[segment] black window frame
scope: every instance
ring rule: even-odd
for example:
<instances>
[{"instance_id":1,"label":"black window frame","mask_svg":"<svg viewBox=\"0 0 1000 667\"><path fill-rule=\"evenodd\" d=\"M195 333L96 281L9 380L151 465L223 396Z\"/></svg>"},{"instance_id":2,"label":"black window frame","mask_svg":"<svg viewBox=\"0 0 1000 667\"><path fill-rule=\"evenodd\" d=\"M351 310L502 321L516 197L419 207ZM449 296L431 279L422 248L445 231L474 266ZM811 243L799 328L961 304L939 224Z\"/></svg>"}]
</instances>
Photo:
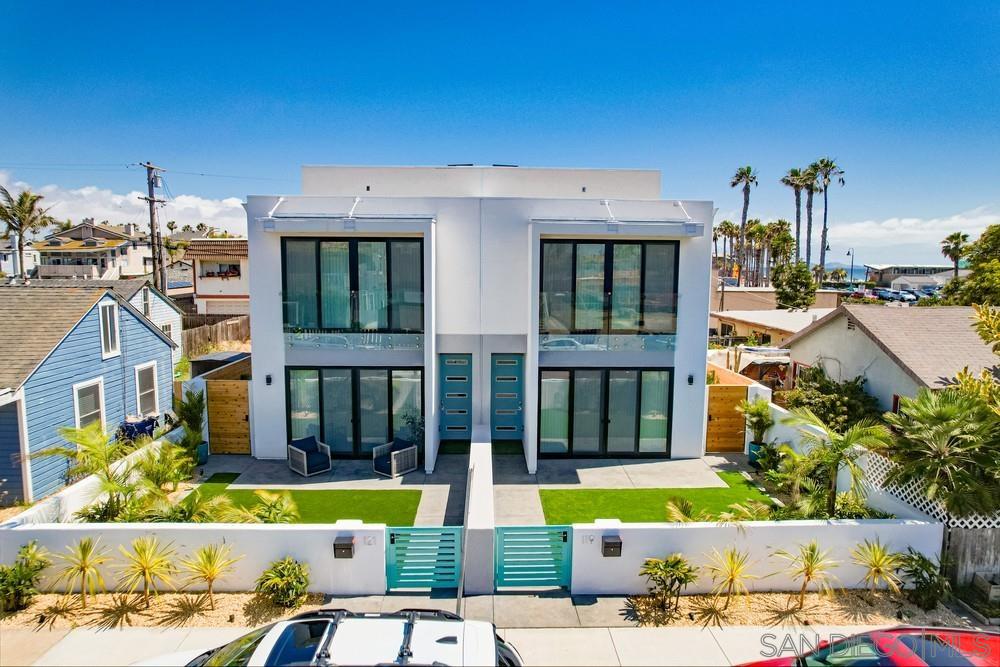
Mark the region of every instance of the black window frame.
<instances>
[{"instance_id":1,"label":"black window frame","mask_svg":"<svg viewBox=\"0 0 1000 667\"><path fill-rule=\"evenodd\" d=\"M365 333L398 334L423 334L425 330L426 301L425 282L424 242L423 237L397 236L356 236L302 237L295 236L281 238L281 287L283 332L288 333ZM286 247L288 242L313 242L315 255L315 283L316 327L301 327L288 325L286 298L287 291ZM358 295L359 284L358 242L382 242L386 244L386 315L387 327L374 329L360 328ZM320 251L322 242L337 242L348 243L351 323L350 327L322 327L323 318L322 301L322 277ZM420 256L420 329L410 329L394 326L392 256L392 242L418 243Z\"/></svg>"},{"instance_id":2,"label":"black window frame","mask_svg":"<svg viewBox=\"0 0 1000 667\"><path fill-rule=\"evenodd\" d=\"M568 244L572 246L571 259L572 276L570 281L571 285L570 326L568 331L550 331L544 327L540 311L539 314L539 335L676 335L676 318L678 311L678 289L680 254L680 242L676 240L612 239L603 238L589 239L582 238L567 239L541 238L540 242L539 261L539 310L541 308L545 271L545 245ZM645 329L647 247L661 245L674 246L674 296L673 313L675 317L675 325L673 331L650 331ZM603 325L600 330L576 328L577 310L577 245L604 245ZM614 285L614 245L639 245L641 249L638 329L612 329L612 297Z\"/></svg>"},{"instance_id":3,"label":"black window frame","mask_svg":"<svg viewBox=\"0 0 1000 667\"><path fill-rule=\"evenodd\" d=\"M637 367L633 366L570 367L560 366L546 366L539 368L538 379L536 418L536 451L539 458L563 459L576 458L670 458L672 449L673 405L675 381L675 368L664 366ZM608 406L610 371L637 371L636 400L635 447L633 452L607 452L608 426ZM600 445L598 452L584 452L578 455L573 454L573 438L575 375L577 371L601 371L601 422ZM639 445L641 425L642 375L645 371L668 371L668 385L667 406L668 426L665 452L639 452ZM541 407L543 374L547 372L569 372L568 400L567 449L566 453L543 453L541 447Z\"/></svg>"},{"instance_id":4,"label":"black window frame","mask_svg":"<svg viewBox=\"0 0 1000 667\"><path fill-rule=\"evenodd\" d=\"M325 442L323 374L323 370L348 370L351 374L351 423L352 449L351 453L331 451L331 458L342 459L362 459L371 457L371 452L364 452L361 448L361 429L359 408L360 400L360 370L382 370L387 372L387 426L388 442L392 441L396 435L393 425L392 394L392 371L419 371L421 386L420 397L420 415L426 417L426 388L425 384L426 378L423 366L385 365L347 366L342 365L326 366L297 365L285 367L285 398L286 440L292 442L292 429L290 405L290 380L292 371L316 371L318 376L318 405L320 442ZM422 459L426 438L425 432L425 442L417 445Z\"/></svg>"}]
</instances>

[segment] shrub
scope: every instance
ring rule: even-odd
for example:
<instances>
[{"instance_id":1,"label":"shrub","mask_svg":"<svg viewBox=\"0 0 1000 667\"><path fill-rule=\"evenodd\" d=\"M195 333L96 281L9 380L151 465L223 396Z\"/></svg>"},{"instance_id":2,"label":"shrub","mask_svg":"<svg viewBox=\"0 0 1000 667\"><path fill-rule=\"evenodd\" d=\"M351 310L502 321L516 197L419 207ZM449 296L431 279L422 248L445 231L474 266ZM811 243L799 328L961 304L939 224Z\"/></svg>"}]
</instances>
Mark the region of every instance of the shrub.
<instances>
[{"instance_id":1,"label":"shrub","mask_svg":"<svg viewBox=\"0 0 1000 667\"><path fill-rule=\"evenodd\" d=\"M215 610L213 590L215 582L228 574L239 558L229 558L231 546L212 544L200 547L191 558L182 561L182 565L189 574L188 585L199 581L205 583L211 609Z\"/></svg>"},{"instance_id":2,"label":"shrub","mask_svg":"<svg viewBox=\"0 0 1000 667\"><path fill-rule=\"evenodd\" d=\"M650 586L650 595L657 599L662 609L672 613L676 612L679 604L679 597L686 587L697 580L697 570L680 553L669 555L666 559L646 559L639 573L646 578Z\"/></svg>"},{"instance_id":3,"label":"shrub","mask_svg":"<svg viewBox=\"0 0 1000 667\"><path fill-rule=\"evenodd\" d=\"M52 563L46 551L38 546L36 541L31 541L19 549L15 562L11 565L0 565L0 612L12 612L27 608L35 595L40 594L37 588L42 572Z\"/></svg>"},{"instance_id":4,"label":"shrub","mask_svg":"<svg viewBox=\"0 0 1000 667\"><path fill-rule=\"evenodd\" d=\"M75 588L79 588L81 607L86 610L88 590L91 595L96 595L98 589L105 590L104 580L99 567L110 560L106 549L99 548L99 541L89 537L80 539L76 544L67 548L67 553L56 556L65 563L55 582L65 582L68 596Z\"/></svg>"},{"instance_id":5,"label":"shrub","mask_svg":"<svg viewBox=\"0 0 1000 667\"><path fill-rule=\"evenodd\" d=\"M838 563L829 558L829 551L820 551L817 542L814 540L806 544L800 546L797 553L793 553L783 550L776 551L773 555L788 561L791 575L802 582L798 595L798 608L801 609L804 605L804 599L808 586L812 583L817 584L822 592L832 592L831 580L835 577L829 572Z\"/></svg>"},{"instance_id":6,"label":"shrub","mask_svg":"<svg viewBox=\"0 0 1000 667\"><path fill-rule=\"evenodd\" d=\"M205 393L187 390L177 408L178 418L185 430L182 444L189 454L193 454L196 448L203 440L204 415L206 402Z\"/></svg>"},{"instance_id":7,"label":"shrub","mask_svg":"<svg viewBox=\"0 0 1000 667\"><path fill-rule=\"evenodd\" d=\"M184 480L190 478L193 467L193 460L183 448L165 441L154 451L147 450L136 466L139 473L146 484L154 491L176 491L179 483Z\"/></svg>"},{"instance_id":8,"label":"shrub","mask_svg":"<svg viewBox=\"0 0 1000 667\"><path fill-rule=\"evenodd\" d=\"M771 443L762 443L757 456L757 463L760 471L763 473L777 469L781 460L780 446L788 446L786 442L782 445L778 445L774 442Z\"/></svg>"},{"instance_id":9,"label":"shrub","mask_svg":"<svg viewBox=\"0 0 1000 667\"><path fill-rule=\"evenodd\" d=\"M292 608L299 605L307 592L309 584L309 577L308 566L295 560L288 555L284 559L272 562L256 581L256 591L264 596L277 606Z\"/></svg>"},{"instance_id":10,"label":"shrub","mask_svg":"<svg viewBox=\"0 0 1000 667\"><path fill-rule=\"evenodd\" d=\"M881 419L882 413L875 398L864 391L865 378L859 377L842 382L837 382L829 378L822 367L818 366L803 370L796 380L796 388L786 393L786 402L789 409L808 408L834 431L842 432L852 425L865 419L876 420Z\"/></svg>"},{"instance_id":11,"label":"shrub","mask_svg":"<svg viewBox=\"0 0 1000 667\"><path fill-rule=\"evenodd\" d=\"M854 563L861 566L865 569L864 582L868 587L872 598L880 584L885 585L891 592L898 593L900 589L900 580L896 572L902 564L902 556L886 547L877 537L873 542L866 539L863 543L858 544L852 552L852 559Z\"/></svg>"},{"instance_id":12,"label":"shrub","mask_svg":"<svg viewBox=\"0 0 1000 667\"><path fill-rule=\"evenodd\" d=\"M939 602L948 598L951 591L950 581L942 572L943 564L940 560L936 563L911 547L908 547L908 553L902 556L902 563L899 569L912 588L905 589L906 597L915 604L925 610L933 610Z\"/></svg>"},{"instance_id":13,"label":"shrub","mask_svg":"<svg viewBox=\"0 0 1000 667\"><path fill-rule=\"evenodd\" d=\"M261 489L254 492L256 499L255 504L249 507L236 507L228 513L227 520L236 523L294 523L300 518L298 508L289 491L273 492Z\"/></svg>"},{"instance_id":14,"label":"shrub","mask_svg":"<svg viewBox=\"0 0 1000 667\"><path fill-rule=\"evenodd\" d=\"M150 536L137 538L131 542L132 551L127 550L123 547L118 547L127 562L122 569L123 584L131 594L141 585L143 590L142 596L146 607L150 606L150 591L158 595L158 584L172 585L172 575L177 571L173 561L174 551L170 545L161 545L157 537Z\"/></svg>"}]
</instances>

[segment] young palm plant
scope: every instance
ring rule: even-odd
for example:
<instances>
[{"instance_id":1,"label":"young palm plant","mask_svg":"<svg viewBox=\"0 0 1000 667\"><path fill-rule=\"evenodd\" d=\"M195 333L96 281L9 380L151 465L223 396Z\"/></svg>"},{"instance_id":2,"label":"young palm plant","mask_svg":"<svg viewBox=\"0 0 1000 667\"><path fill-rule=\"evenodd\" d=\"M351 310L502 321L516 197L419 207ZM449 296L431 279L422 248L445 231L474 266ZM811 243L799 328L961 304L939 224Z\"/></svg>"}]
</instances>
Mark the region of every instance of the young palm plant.
<instances>
[{"instance_id":1,"label":"young palm plant","mask_svg":"<svg viewBox=\"0 0 1000 667\"><path fill-rule=\"evenodd\" d=\"M158 595L158 584L172 585L172 576L177 569L173 562L175 552L170 545L161 545L158 538L150 536L136 538L131 544L131 552L123 547L118 547L127 561L122 570L122 583L131 594L141 585L143 590L143 599L147 609L150 605L150 591Z\"/></svg>"},{"instance_id":2,"label":"young palm plant","mask_svg":"<svg viewBox=\"0 0 1000 667\"><path fill-rule=\"evenodd\" d=\"M639 574L645 577L650 585L650 592L658 601L662 609L670 611L676 611L681 593L689 585L697 580L697 569L693 566L680 554L676 553L671 555L664 559L658 559L654 558L645 560Z\"/></svg>"},{"instance_id":3,"label":"young palm plant","mask_svg":"<svg viewBox=\"0 0 1000 667\"><path fill-rule=\"evenodd\" d=\"M201 546L190 559L181 560L181 564L189 574L188 584L204 581L211 609L215 610L213 590L215 582L227 575L242 557L230 558L231 546L215 544Z\"/></svg>"},{"instance_id":4,"label":"young palm plant","mask_svg":"<svg viewBox=\"0 0 1000 667\"><path fill-rule=\"evenodd\" d=\"M865 572L863 580L869 589L869 599L873 602L878 586L883 585L894 593L900 593L901 581L896 573L903 565L902 555L892 551L877 538L873 541L866 540L855 547L852 551L852 559L854 563L864 568Z\"/></svg>"},{"instance_id":5,"label":"young palm plant","mask_svg":"<svg viewBox=\"0 0 1000 667\"><path fill-rule=\"evenodd\" d=\"M156 451L147 451L137 464L137 468L144 481L155 492L165 492L176 491L180 482L190 477L193 462L182 447L168 442L162 442Z\"/></svg>"},{"instance_id":6,"label":"young palm plant","mask_svg":"<svg viewBox=\"0 0 1000 667\"><path fill-rule=\"evenodd\" d=\"M724 593L726 598L723 609L727 609L733 594L744 595L750 593L745 583L749 580L758 578L757 576L749 573L749 553L739 551L734 547L728 547L721 553L714 549L710 557L710 563L704 567L715 584L713 592L717 598Z\"/></svg>"},{"instance_id":7,"label":"young palm plant","mask_svg":"<svg viewBox=\"0 0 1000 667\"><path fill-rule=\"evenodd\" d=\"M792 415L784 420L785 424L796 426L805 425L813 428L801 431L801 440L807 451L807 455L817 467L824 469L828 476L828 487L825 494L827 516L834 517L836 512L837 480L839 470L844 467L850 475L853 491L859 495L863 494L861 483L865 472L856 462L866 449L881 449L887 447L892 438L891 432L884 426L869 420L862 420L852 425L841 433L834 430L808 408L792 408Z\"/></svg>"},{"instance_id":8,"label":"young palm plant","mask_svg":"<svg viewBox=\"0 0 1000 667\"><path fill-rule=\"evenodd\" d=\"M222 522L230 518L235 510L231 499L226 495L210 496L205 496L196 489L175 504L166 499L160 499L146 513L144 520L154 522L187 523L207 523Z\"/></svg>"},{"instance_id":9,"label":"young palm plant","mask_svg":"<svg viewBox=\"0 0 1000 667\"><path fill-rule=\"evenodd\" d=\"M673 497L667 500L665 507L668 521L675 522L707 522L712 520L711 515L703 509L695 511L693 503L689 500L681 497Z\"/></svg>"},{"instance_id":10,"label":"young palm plant","mask_svg":"<svg viewBox=\"0 0 1000 667\"><path fill-rule=\"evenodd\" d=\"M249 507L237 507L228 513L227 520L236 523L295 523L299 518L299 512L296 504L288 491L278 492L272 492L264 490L255 490L255 495L257 499L255 504Z\"/></svg>"},{"instance_id":11,"label":"young palm plant","mask_svg":"<svg viewBox=\"0 0 1000 667\"><path fill-rule=\"evenodd\" d=\"M804 606L805 595L810 584L816 584L822 592L832 592L832 582L834 577L830 572L838 563L829 558L829 551L821 551L817 542L814 540L806 544L799 546L798 552L792 553L785 550L777 550L773 555L788 561L791 575L797 580L801 580L801 586L798 596L798 610Z\"/></svg>"},{"instance_id":12,"label":"young palm plant","mask_svg":"<svg viewBox=\"0 0 1000 667\"><path fill-rule=\"evenodd\" d=\"M66 586L67 595L71 594L74 589L79 589L81 608L86 609L88 591L91 596L96 595L98 589L105 590L104 578L99 568L110 560L106 549L99 547L99 540L88 537L79 540L75 545L67 547L67 554L59 554L55 556L65 564L55 579L56 584L64 582Z\"/></svg>"}]
</instances>

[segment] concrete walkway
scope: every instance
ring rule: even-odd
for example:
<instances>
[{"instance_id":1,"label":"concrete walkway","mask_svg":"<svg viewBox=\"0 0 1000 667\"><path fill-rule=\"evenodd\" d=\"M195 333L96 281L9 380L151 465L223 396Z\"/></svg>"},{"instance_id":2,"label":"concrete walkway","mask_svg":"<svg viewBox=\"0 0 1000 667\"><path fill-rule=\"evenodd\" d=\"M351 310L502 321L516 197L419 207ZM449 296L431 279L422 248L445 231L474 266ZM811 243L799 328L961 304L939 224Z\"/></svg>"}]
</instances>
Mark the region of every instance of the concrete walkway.
<instances>
[{"instance_id":1,"label":"concrete walkway","mask_svg":"<svg viewBox=\"0 0 1000 667\"><path fill-rule=\"evenodd\" d=\"M468 455L442 455L438 457L434 473L426 474L422 469L391 479L374 474L370 460L334 460L332 471L305 478L289 470L286 461L259 460L239 455L212 455L205 466L200 466L203 480L218 472L239 473L239 477L230 486L234 488L316 490L363 490L412 489L422 491L415 521L416 526L461 525L463 521L468 460Z\"/></svg>"},{"instance_id":2,"label":"concrete walkway","mask_svg":"<svg viewBox=\"0 0 1000 667\"><path fill-rule=\"evenodd\" d=\"M545 522L538 489L586 489L669 488L723 488L727 485L716 473L716 469L731 469L735 464L721 457L714 459L544 459L539 461L536 475L527 474L522 456L493 456L494 498L497 525L539 525Z\"/></svg>"},{"instance_id":3,"label":"concrete walkway","mask_svg":"<svg viewBox=\"0 0 1000 667\"><path fill-rule=\"evenodd\" d=\"M514 645L528 665L730 665L780 655L789 656L803 647L814 647L819 640L835 638L868 630L873 626L787 628L747 627L731 628L500 628L499 634ZM165 629L133 628L101 631L89 629L76 629L63 636L33 664L39 665L126 665L174 652L217 647L245 633L247 628L230 628ZM24 662L5 662L2 664L31 664ZM10 637L4 632L5 643Z\"/></svg>"}]
</instances>

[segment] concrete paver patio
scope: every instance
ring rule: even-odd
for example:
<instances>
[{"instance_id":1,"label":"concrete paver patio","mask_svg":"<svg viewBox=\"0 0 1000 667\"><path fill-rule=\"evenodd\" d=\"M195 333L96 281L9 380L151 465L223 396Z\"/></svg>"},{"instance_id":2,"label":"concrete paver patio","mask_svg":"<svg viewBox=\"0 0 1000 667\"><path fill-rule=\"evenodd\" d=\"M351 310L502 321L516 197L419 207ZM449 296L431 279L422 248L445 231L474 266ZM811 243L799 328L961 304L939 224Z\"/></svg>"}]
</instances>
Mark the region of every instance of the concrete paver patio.
<instances>
[{"instance_id":1,"label":"concrete paver patio","mask_svg":"<svg viewBox=\"0 0 1000 667\"><path fill-rule=\"evenodd\" d=\"M389 490L398 489L421 490L421 497L414 524L420 526L461 525L463 521L468 460L468 455L442 455L438 457L434 473L426 474L422 468L402 476L391 479L374 474L370 460L334 460L332 471L306 478L290 471L285 460L260 460L241 455L211 455L205 466L199 466L197 481L203 481L213 474L221 472L239 473L239 477L229 487L235 489L354 490Z\"/></svg>"},{"instance_id":2,"label":"concrete paver patio","mask_svg":"<svg viewBox=\"0 0 1000 667\"><path fill-rule=\"evenodd\" d=\"M717 470L738 469L740 460L721 456L690 459L541 459L535 476L526 472L523 458L519 456L493 456L494 498L497 525L542 525L545 521L538 490L543 489L589 489L666 488L726 488L726 482L716 475Z\"/></svg>"}]
</instances>

